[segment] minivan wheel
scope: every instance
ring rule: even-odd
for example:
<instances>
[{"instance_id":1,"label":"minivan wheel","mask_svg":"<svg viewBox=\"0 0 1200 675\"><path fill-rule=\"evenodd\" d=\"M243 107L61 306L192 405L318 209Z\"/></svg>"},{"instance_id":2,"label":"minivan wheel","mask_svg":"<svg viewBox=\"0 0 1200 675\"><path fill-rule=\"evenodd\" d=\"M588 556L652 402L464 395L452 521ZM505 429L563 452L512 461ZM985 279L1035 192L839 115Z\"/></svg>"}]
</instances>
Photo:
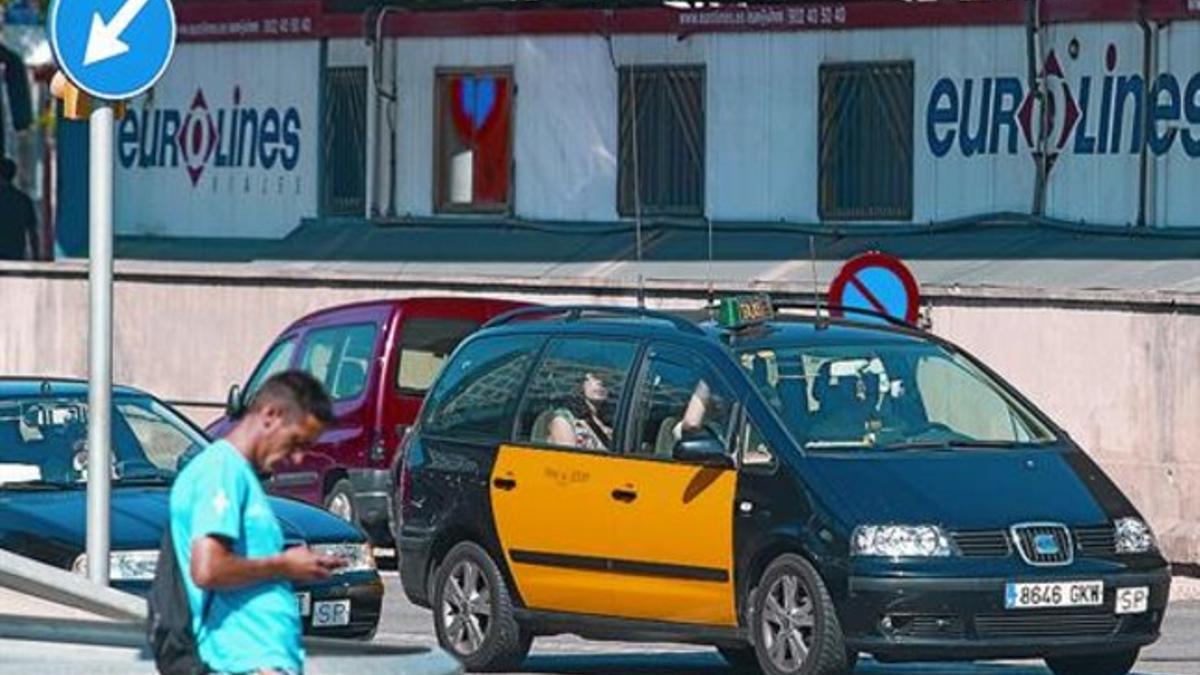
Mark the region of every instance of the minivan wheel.
<instances>
[{"instance_id":1,"label":"minivan wheel","mask_svg":"<svg viewBox=\"0 0 1200 675\"><path fill-rule=\"evenodd\" d=\"M1133 649L1128 651L1104 654L1080 656L1047 658L1046 662L1049 668L1057 675L1125 675L1132 670L1139 656L1139 649Z\"/></svg>"},{"instance_id":2,"label":"minivan wheel","mask_svg":"<svg viewBox=\"0 0 1200 675\"><path fill-rule=\"evenodd\" d=\"M514 670L523 662L531 646L532 636L520 628L514 617L511 595L498 568L484 549L471 542L462 542L453 547L438 567L434 578L433 599L435 630L440 646L460 660L470 672Z\"/></svg>"},{"instance_id":3,"label":"minivan wheel","mask_svg":"<svg viewBox=\"0 0 1200 675\"><path fill-rule=\"evenodd\" d=\"M353 487L349 480L343 478L334 483L324 500L326 510L344 520L351 523L356 523L356 515L353 496Z\"/></svg>"},{"instance_id":4,"label":"minivan wheel","mask_svg":"<svg viewBox=\"0 0 1200 675\"><path fill-rule=\"evenodd\" d=\"M760 668L768 675L842 675L848 671L848 654L834 605L825 585L813 567L802 556L785 553L768 566L754 594L754 612L755 648Z\"/></svg>"}]
</instances>

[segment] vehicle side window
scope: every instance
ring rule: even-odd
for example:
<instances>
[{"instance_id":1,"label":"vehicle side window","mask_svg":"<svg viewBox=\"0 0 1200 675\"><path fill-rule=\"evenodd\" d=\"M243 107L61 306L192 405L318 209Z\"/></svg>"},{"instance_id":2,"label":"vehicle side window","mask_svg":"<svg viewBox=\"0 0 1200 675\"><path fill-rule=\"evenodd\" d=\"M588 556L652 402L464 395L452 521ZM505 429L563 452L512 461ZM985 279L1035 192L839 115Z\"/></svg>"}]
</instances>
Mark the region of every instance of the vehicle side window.
<instances>
[{"instance_id":1,"label":"vehicle side window","mask_svg":"<svg viewBox=\"0 0 1200 675\"><path fill-rule=\"evenodd\" d=\"M922 357L917 361L916 383L929 423L942 425L952 431L969 437L1028 443L1032 437L1025 425L1012 414L1011 408L992 388L981 386L979 381L967 370L944 358L936 357Z\"/></svg>"},{"instance_id":2,"label":"vehicle side window","mask_svg":"<svg viewBox=\"0 0 1200 675\"><path fill-rule=\"evenodd\" d=\"M422 422L424 433L456 439L503 442L509 440L517 397L542 340L539 336L515 335L477 339L464 346L447 366L436 381L425 402L426 413Z\"/></svg>"},{"instance_id":3,"label":"vehicle side window","mask_svg":"<svg viewBox=\"0 0 1200 675\"><path fill-rule=\"evenodd\" d=\"M293 337L276 344L270 350L248 382L245 388L245 400L249 400L265 380L273 375L286 370L291 362L296 346L296 341Z\"/></svg>"},{"instance_id":4,"label":"vehicle side window","mask_svg":"<svg viewBox=\"0 0 1200 675\"><path fill-rule=\"evenodd\" d=\"M460 342L480 326L477 322L465 319L413 318L405 321L401 330L396 386L400 392L412 395L424 395L432 384L446 360Z\"/></svg>"},{"instance_id":5,"label":"vehicle side window","mask_svg":"<svg viewBox=\"0 0 1200 675\"><path fill-rule=\"evenodd\" d=\"M639 392L634 414L634 440L632 454L671 460L675 444L683 438L695 434L707 434L728 443L733 411L733 398L724 384L711 369L689 355L672 351L668 352L651 352Z\"/></svg>"},{"instance_id":6,"label":"vehicle side window","mask_svg":"<svg viewBox=\"0 0 1200 675\"><path fill-rule=\"evenodd\" d=\"M545 355L533 373L520 409L517 440L533 444L571 448L599 452L613 452L617 410L637 351L637 344L630 341L583 338L558 339L547 348Z\"/></svg>"},{"instance_id":7,"label":"vehicle side window","mask_svg":"<svg viewBox=\"0 0 1200 675\"><path fill-rule=\"evenodd\" d=\"M306 337L301 360L301 368L311 374L323 384L334 401L343 401L358 397L365 389L374 353L377 330L376 324L357 324L312 330Z\"/></svg>"},{"instance_id":8,"label":"vehicle side window","mask_svg":"<svg viewBox=\"0 0 1200 675\"><path fill-rule=\"evenodd\" d=\"M741 454L741 460L740 465L745 468L762 467L769 467L774 465L775 457L769 446L753 420L747 415L742 430L740 442Z\"/></svg>"}]
</instances>

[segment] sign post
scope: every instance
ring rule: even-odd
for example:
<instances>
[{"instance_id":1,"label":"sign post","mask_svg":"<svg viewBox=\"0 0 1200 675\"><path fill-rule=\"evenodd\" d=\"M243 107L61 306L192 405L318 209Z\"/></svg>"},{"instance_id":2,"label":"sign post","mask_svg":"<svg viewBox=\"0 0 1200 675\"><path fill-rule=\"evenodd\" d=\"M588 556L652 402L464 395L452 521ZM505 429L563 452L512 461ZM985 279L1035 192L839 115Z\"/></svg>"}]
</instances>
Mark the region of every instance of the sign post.
<instances>
[{"instance_id":1,"label":"sign post","mask_svg":"<svg viewBox=\"0 0 1200 675\"><path fill-rule=\"evenodd\" d=\"M848 260L831 283L828 294L832 315L841 316L848 310L863 310L858 317L869 321L872 314L903 321L915 326L919 317L920 294L916 279L906 265L896 257L873 250Z\"/></svg>"},{"instance_id":2,"label":"sign post","mask_svg":"<svg viewBox=\"0 0 1200 675\"><path fill-rule=\"evenodd\" d=\"M112 380L113 190L114 102L129 99L149 89L163 75L172 57L176 36L175 16L170 0L54 0L48 12L48 37L59 68L72 84L98 99L89 119L89 352L87 529L86 548L89 579L104 586L108 583L110 554L109 508L113 457L111 450Z\"/></svg>"}]
</instances>

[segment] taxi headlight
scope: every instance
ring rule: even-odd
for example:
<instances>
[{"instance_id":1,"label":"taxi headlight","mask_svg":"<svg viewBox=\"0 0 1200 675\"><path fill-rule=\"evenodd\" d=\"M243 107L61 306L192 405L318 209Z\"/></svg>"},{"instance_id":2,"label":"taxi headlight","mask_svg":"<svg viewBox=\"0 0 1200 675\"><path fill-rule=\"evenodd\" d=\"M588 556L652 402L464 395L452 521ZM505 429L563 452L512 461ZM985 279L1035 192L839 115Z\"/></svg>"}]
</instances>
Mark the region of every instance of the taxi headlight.
<instances>
[{"instance_id":1,"label":"taxi headlight","mask_svg":"<svg viewBox=\"0 0 1200 675\"><path fill-rule=\"evenodd\" d=\"M947 535L942 528L932 525L862 525L854 530L851 540L851 555L862 557L947 557L953 555L953 548Z\"/></svg>"},{"instance_id":2,"label":"taxi headlight","mask_svg":"<svg viewBox=\"0 0 1200 675\"><path fill-rule=\"evenodd\" d=\"M151 581L154 577L160 551L154 550L137 550L135 551L114 551L110 553L109 575L110 581ZM72 566L72 571L82 576L88 576L88 564L87 553L77 556Z\"/></svg>"},{"instance_id":3,"label":"taxi headlight","mask_svg":"<svg viewBox=\"0 0 1200 675\"><path fill-rule=\"evenodd\" d=\"M1117 554L1128 554L1145 553L1157 550L1157 546L1154 534L1148 525L1141 518L1129 517L1116 520L1114 524L1116 550Z\"/></svg>"},{"instance_id":4,"label":"taxi headlight","mask_svg":"<svg viewBox=\"0 0 1200 675\"><path fill-rule=\"evenodd\" d=\"M377 569L372 547L366 543L335 543L331 544L310 544L310 549L319 555L338 557L346 562L345 566L335 570L333 574L372 570Z\"/></svg>"}]
</instances>

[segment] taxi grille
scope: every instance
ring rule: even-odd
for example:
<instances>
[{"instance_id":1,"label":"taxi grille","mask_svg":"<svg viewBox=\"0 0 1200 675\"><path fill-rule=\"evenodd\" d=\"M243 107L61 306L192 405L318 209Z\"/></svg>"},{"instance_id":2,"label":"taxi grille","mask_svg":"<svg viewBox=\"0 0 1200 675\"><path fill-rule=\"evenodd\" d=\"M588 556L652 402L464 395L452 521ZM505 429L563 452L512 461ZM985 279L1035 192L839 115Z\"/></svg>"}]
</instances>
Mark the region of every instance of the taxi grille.
<instances>
[{"instance_id":1,"label":"taxi grille","mask_svg":"<svg viewBox=\"0 0 1200 675\"><path fill-rule=\"evenodd\" d=\"M1009 538L1003 530L979 530L975 531L960 531L952 533L952 538L958 549L964 557L1007 557L1011 552Z\"/></svg>"},{"instance_id":2,"label":"taxi grille","mask_svg":"<svg viewBox=\"0 0 1200 675\"><path fill-rule=\"evenodd\" d=\"M1080 554L1088 556L1110 556L1116 553L1115 533L1114 529L1110 524L1105 526L1083 527L1075 528L1074 532L1077 548Z\"/></svg>"},{"instance_id":3,"label":"taxi grille","mask_svg":"<svg viewBox=\"0 0 1200 675\"><path fill-rule=\"evenodd\" d=\"M1074 554L1070 531L1062 524L1019 524L1011 529L1019 552L1024 560L1032 566L1055 566L1071 564Z\"/></svg>"},{"instance_id":4,"label":"taxi grille","mask_svg":"<svg viewBox=\"0 0 1200 675\"><path fill-rule=\"evenodd\" d=\"M1101 637L1113 634L1119 628L1119 618L1107 610L1099 609L1079 610L1041 611L1034 613L983 614L975 617L975 629L979 638L1050 638L1073 637Z\"/></svg>"}]
</instances>

